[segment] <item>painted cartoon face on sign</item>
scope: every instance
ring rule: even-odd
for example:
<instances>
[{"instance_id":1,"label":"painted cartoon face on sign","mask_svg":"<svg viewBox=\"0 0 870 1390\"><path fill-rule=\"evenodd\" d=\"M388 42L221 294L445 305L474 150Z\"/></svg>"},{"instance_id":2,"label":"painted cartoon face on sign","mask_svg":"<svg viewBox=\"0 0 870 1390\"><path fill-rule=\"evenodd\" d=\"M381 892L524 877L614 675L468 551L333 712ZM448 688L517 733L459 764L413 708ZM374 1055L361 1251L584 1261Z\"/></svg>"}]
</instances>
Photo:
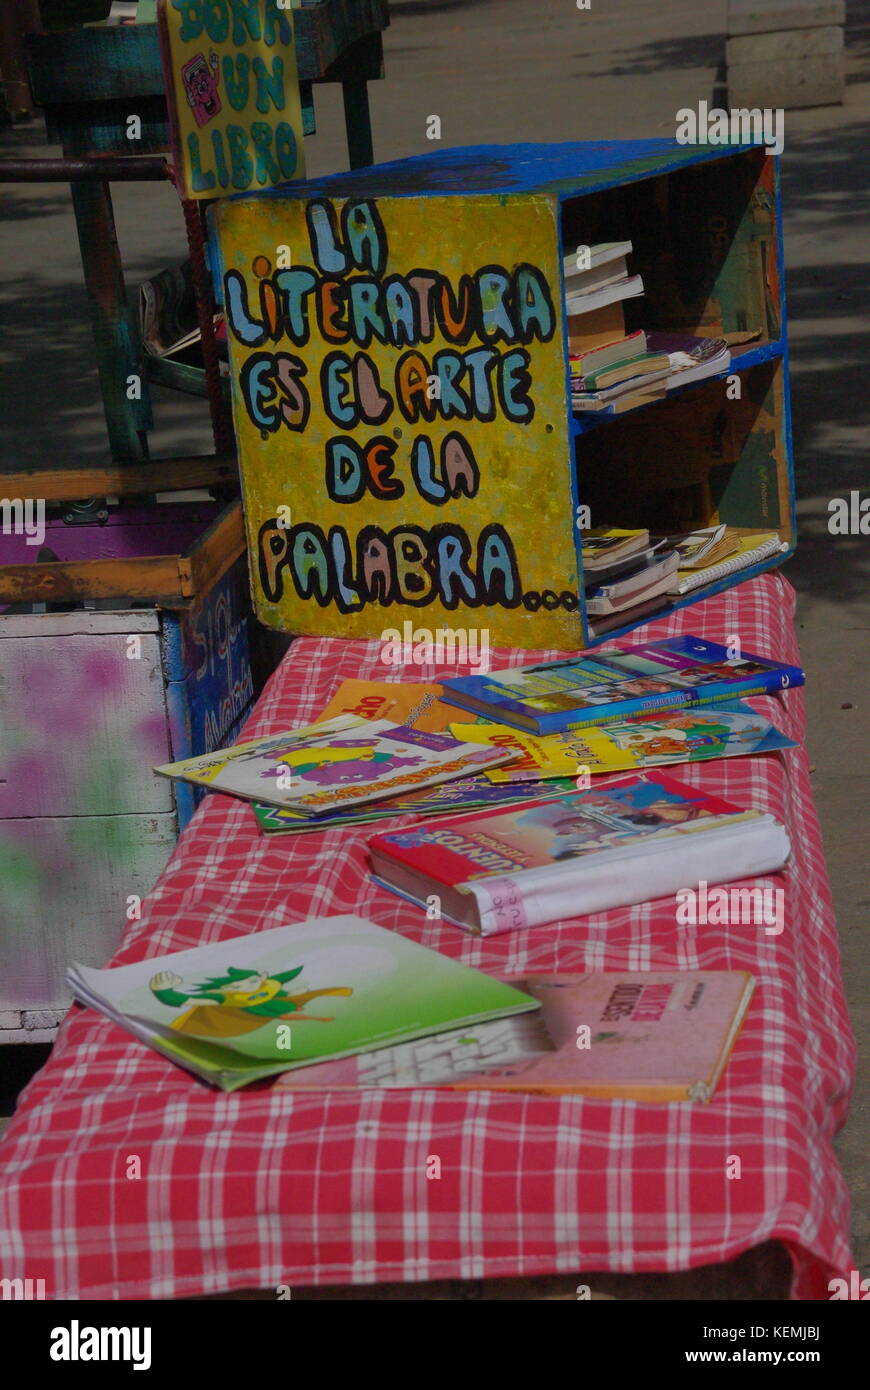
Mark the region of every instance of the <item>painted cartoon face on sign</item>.
<instances>
[{"instance_id":1,"label":"painted cartoon face on sign","mask_svg":"<svg viewBox=\"0 0 870 1390\"><path fill-rule=\"evenodd\" d=\"M219 76L217 55L212 52L210 62L206 61L205 57L201 52L182 67L182 79L186 95L198 127L204 125L221 111L221 102L218 92Z\"/></svg>"},{"instance_id":2,"label":"painted cartoon face on sign","mask_svg":"<svg viewBox=\"0 0 870 1390\"><path fill-rule=\"evenodd\" d=\"M213 198L232 192L269 187L304 175L303 125L290 0L158 0L157 17L178 189L186 199Z\"/></svg>"}]
</instances>

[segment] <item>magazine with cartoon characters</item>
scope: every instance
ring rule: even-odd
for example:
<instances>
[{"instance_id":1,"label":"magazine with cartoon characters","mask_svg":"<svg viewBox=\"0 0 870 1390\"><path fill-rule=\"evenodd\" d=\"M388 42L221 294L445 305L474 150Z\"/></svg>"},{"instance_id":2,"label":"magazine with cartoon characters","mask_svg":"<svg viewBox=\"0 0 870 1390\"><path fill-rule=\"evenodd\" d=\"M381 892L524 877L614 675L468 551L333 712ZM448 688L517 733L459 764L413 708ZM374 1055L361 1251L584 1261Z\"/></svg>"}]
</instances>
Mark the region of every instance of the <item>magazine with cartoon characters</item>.
<instances>
[{"instance_id":1,"label":"magazine with cartoon characters","mask_svg":"<svg viewBox=\"0 0 870 1390\"><path fill-rule=\"evenodd\" d=\"M481 724L453 724L450 731L462 741L514 749L522 755L515 763L487 772L486 779L497 785L577 776L581 767L595 775L652 766L660 766L766 752L798 746L744 702L733 702L640 716L602 726L538 736L504 726Z\"/></svg>"},{"instance_id":2,"label":"magazine with cartoon characters","mask_svg":"<svg viewBox=\"0 0 870 1390\"><path fill-rule=\"evenodd\" d=\"M593 789L525 805L428 822L376 835L369 843L373 876L382 886L421 905L435 892L443 916L478 935L549 923L666 896L699 882L720 883L779 870L790 857L788 834L771 814L740 807L655 771L615 779Z\"/></svg>"},{"instance_id":3,"label":"magazine with cartoon characters","mask_svg":"<svg viewBox=\"0 0 870 1390\"><path fill-rule=\"evenodd\" d=\"M266 834L304 833L323 830L336 826L348 826L380 821L401 815L428 816L460 811L520 803L541 796L541 789L517 784L496 785L483 776L465 778L378 802L355 812L337 810L314 816L307 815L294 809L254 803L253 810L260 830ZM546 794L575 790L574 778L559 777L547 782Z\"/></svg>"},{"instance_id":4,"label":"magazine with cartoon characters","mask_svg":"<svg viewBox=\"0 0 870 1390\"><path fill-rule=\"evenodd\" d=\"M386 720L369 720L353 715L342 715L329 720L236 745L231 748L155 768L162 775L181 778L254 801L295 808L316 815L338 808L358 805L483 772L517 757L513 750L470 748L448 734L430 733Z\"/></svg>"},{"instance_id":5,"label":"magazine with cartoon characters","mask_svg":"<svg viewBox=\"0 0 870 1390\"><path fill-rule=\"evenodd\" d=\"M277 1073L535 1009L539 1003L524 992L353 914L284 926L102 971L75 964L67 973L67 982L80 1003L92 1006L173 1061L227 1091Z\"/></svg>"}]
</instances>

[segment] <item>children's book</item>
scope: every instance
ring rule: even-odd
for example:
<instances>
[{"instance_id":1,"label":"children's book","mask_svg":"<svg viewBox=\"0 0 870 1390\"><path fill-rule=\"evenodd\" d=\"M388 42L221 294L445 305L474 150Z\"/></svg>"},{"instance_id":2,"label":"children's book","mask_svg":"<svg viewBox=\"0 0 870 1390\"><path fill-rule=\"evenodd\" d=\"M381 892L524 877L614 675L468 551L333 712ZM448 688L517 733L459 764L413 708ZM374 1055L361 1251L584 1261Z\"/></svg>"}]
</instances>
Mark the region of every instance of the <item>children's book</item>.
<instances>
[{"instance_id":1,"label":"children's book","mask_svg":"<svg viewBox=\"0 0 870 1390\"><path fill-rule=\"evenodd\" d=\"M540 779L577 777L583 767L591 774L611 773L646 767L703 761L746 754L757 754L798 746L744 702L734 702L634 717L607 725L540 736L502 726L487 724L458 724L451 727L456 737L463 741L516 749L522 756L510 765L490 771L485 777L494 784L537 783Z\"/></svg>"},{"instance_id":2,"label":"children's book","mask_svg":"<svg viewBox=\"0 0 870 1390\"><path fill-rule=\"evenodd\" d=\"M236 745L227 749L155 768L159 774L178 777L247 799L296 808L310 814L362 804L472 774L479 774L516 756L510 751L468 748L449 735L422 732L387 720L367 720L351 714Z\"/></svg>"},{"instance_id":3,"label":"children's book","mask_svg":"<svg viewBox=\"0 0 870 1390\"><path fill-rule=\"evenodd\" d=\"M343 811L327 812L315 817L306 816L290 808L276 807L254 802L253 809L260 830L267 834L305 833L384 820L401 815L427 816L518 803L534 799L542 794L542 788L513 784L497 785L488 780L488 777L470 777L373 804L356 813ZM557 779L558 786L548 781L546 793L575 790L574 778L562 777Z\"/></svg>"},{"instance_id":4,"label":"children's book","mask_svg":"<svg viewBox=\"0 0 870 1390\"><path fill-rule=\"evenodd\" d=\"M542 734L606 723L636 714L683 707L772 692L805 682L803 670L688 635L627 648L607 650L584 656L443 681L445 701L504 724Z\"/></svg>"},{"instance_id":5,"label":"children's book","mask_svg":"<svg viewBox=\"0 0 870 1390\"><path fill-rule=\"evenodd\" d=\"M369 842L373 874L379 883L423 906L433 893L439 897L442 915L475 934L485 935L562 920L673 894L701 882L716 883L776 871L789 859L790 847L786 832L771 815L741 808L674 780L655 770L584 791L495 812L487 811L382 833Z\"/></svg>"},{"instance_id":6,"label":"children's book","mask_svg":"<svg viewBox=\"0 0 870 1390\"><path fill-rule=\"evenodd\" d=\"M709 1102L728 1060L755 988L753 976L741 971L674 971L537 975L508 981L540 1002L540 1011L464 1028L422 1040L309 1067L283 1076L275 1083L278 1088L355 1090L361 1088L444 1087L452 1089L571 1094L652 1102Z\"/></svg>"},{"instance_id":7,"label":"children's book","mask_svg":"<svg viewBox=\"0 0 870 1390\"><path fill-rule=\"evenodd\" d=\"M355 915L314 919L101 971L74 964L66 975L76 999L97 1009L172 1061L228 1092L276 1073L510 1015L540 1007L534 997Z\"/></svg>"},{"instance_id":8,"label":"children's book","mask_svg":"<svg viewBox=\"0 0 870 1390\"><path fill-rule=\"evenodd\" d=\"M440 703L441 685L429 683L395 682L349 679L342 682L318 717L321 722L342 715L351 714L371 720L385 719L416 730L439 733L447 732L450 724L456 722L455 713Z\"/></svg>"}]
</instances>

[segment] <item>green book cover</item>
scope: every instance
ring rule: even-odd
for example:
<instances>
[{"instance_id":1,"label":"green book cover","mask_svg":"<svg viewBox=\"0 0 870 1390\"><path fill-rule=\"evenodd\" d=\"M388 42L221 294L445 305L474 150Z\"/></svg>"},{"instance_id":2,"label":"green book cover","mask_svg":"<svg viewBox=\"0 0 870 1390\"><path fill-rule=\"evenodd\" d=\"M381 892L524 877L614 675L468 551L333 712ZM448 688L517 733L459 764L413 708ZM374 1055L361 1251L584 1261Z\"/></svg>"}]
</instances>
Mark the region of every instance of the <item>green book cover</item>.
<instances>
[{"instance_id":1,"label":"green book cover","mask_svg":"<svg viewBox=\"0 0 870 1390\"><path fill-rule=\"evenodd\" d=\"M480 1021L504 1017L538 1007L526 993L359 917L347 915L309 920L111 969L97 970L75 964L68 973L67 980L79 1002L94 1006L164 1055L228 1092L252 1081L317 1062L370 1051Z\"/></svg>"},{"instance_id":2,"label":"green book cover","mask_svg":"<svg viewBox=\"0 0 870 1390\"><path fill-rule=\"evenodd\" d=\"M625 370L632 367L640 367L654 363L656 370L668 365L667 356L660 353L642 352L631 356L627 357L598 370L584 375L583 379L585 390L596 390L600 381L611 374L617 372L626 372L626 377L633 375Z\"/></svg>"}]
</instances>

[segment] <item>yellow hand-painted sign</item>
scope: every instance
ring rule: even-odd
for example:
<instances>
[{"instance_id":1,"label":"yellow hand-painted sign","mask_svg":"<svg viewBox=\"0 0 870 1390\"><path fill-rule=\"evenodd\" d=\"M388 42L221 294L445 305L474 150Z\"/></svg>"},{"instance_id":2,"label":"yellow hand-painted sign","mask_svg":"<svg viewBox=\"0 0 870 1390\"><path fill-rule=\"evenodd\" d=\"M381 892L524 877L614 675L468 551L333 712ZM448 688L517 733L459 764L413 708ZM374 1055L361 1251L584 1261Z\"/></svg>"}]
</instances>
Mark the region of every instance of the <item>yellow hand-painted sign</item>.
<instances>
[{"instance_id":1,"label":"yellow hand-painted sign","mask_svg":"<svg viewBox=\"0 0 870 1390\"><path fill-rule=\"evenodd\" d=\"M527 647L576 646L582 641L578 605L555 204L545 196L446 196L333 199L289 193L223 201L215 211L231 357L234 405L255 603L259 619L271 627L305 633L372 637L412 616L433 626L487 627L492 641Z\"/></svg>"},{"instance_id":2,"label":"yellow hand-painted sign","mask_svg":"<svg viewBox=\"0 0 870 1390\"><path fill-rule=\"evenodd\" d=\"M158 19L179 185L183 197L198 199L272 186L304 177L303 130L291 12L275 0L160 0Z\"/></svg>"}]
</instances>

